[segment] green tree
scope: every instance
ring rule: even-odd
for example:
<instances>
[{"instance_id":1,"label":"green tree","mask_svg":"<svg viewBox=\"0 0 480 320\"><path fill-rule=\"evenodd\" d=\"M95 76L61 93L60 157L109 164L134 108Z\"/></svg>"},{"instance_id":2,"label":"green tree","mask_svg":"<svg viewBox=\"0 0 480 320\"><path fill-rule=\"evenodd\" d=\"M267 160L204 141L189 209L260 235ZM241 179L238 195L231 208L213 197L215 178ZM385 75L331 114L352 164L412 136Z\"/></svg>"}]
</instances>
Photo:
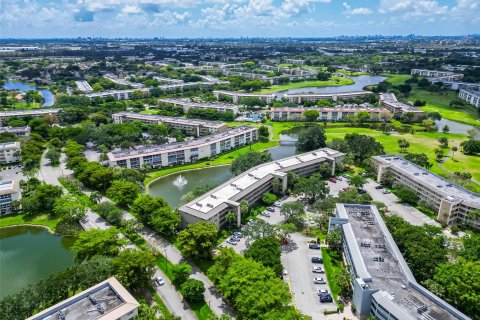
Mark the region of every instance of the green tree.
<instances>
[{"instance_id":1,"label":"green tree","mask_svg":"<svg viewBox=\"0 0 480 320\"><path fill-rule=\"evenodd\" d=\"M348 270L349 269L343 268L338 271L338 272L334 274L334 280L340 288L341 290L341 295L344 297L351 297L352 295L352 276Z\"/></svg>"},{"instance_id":2,"label":"green tree","mask_svg":"<svg viewBox=\"0 0 480 320\"><path fill-rule=\"evenodd\" d=\"M385 152L383 147L381 143L377 142L374 138L364 135L354 133L352 134L347 134L344 139L348 147L348 153L353 157L353 163L359 165L363 165L365 161L370 161L370 157L376 155L384 154Z\"/></svg>"},{"instance_id":3,"label":"green tree","mask_svg":"<svg viewBox=\"0 0 480 320\"><path fill-rule=\"evenodd\" d=\"M277 196L271 193L267 192L263 194L262 198L262 202L266 204L267 206L271 205L277 201Z\"/></svg>"},{"instance_id":4,"label":"green tree","mask_svg":"<svg viewBox=\"0 0 480 320\"><path fill-rule=\"evenodd\" d=\"M309 203L313 204L317 200L325 198L329 193L329 187L324 181L320 174L317 173L312 175L308 178L302 178L298 181L294 187L294 194L304 194L307 199L308 199Z\"/></svg>"},{"instance_id":5,"label":"green tree","mask_svg":"<svg viewBox=\"0 0 480 320\"><path fill-rule=\"evenodd\" d=\"M246 238L247 236L247 241L253 240L254 241L258 239L259 239L267 237L276 237L277 234L277 230L275 226L270 224L263 220L262 219L258 219L254 224L243 228L243 233Z\"/></svg>"},{"instance_id":6,"label":"green tree","mask_svg":"<svg viewBox=\"0 0 480 320\"><path fill-rule=\"evenodd\" d=\"M200 222L188 225L186 229L181 231L178 235L178 241L181 251L186 257L196 259L204 259L211 258L213 248L216 246L216 239L218 232L215 224L207 222Z\"/></svg>"},{"instance_id":7,"label":"green tree","mask_svg":"<svg viewBox=\"0 0 480 320\"><path fill-rule=\"evenodd\" d=\"M285 223L283 224L279 224L276 229L277 229L280 240L283 243L288 243L290 239L290 235L296 231L296 227L295 224L291 223Z\"/></svg>"},{"instance_id":8,"label":"green tree","mask_svg":"<svg viewBox=\"0 0 480 320\"><path fill-rule=\"evenodd\" d=\"M328 178L332 176L332 165L328 162L322 162L319 166L319 173L322 177L323 178Z\"/></svg>"},{"instance_id":9,"label":"green tree","mask_svg":"<svg viewBox=\"0 0 480 320\"><path fill-rule=\"evenodd\" d=\"M446 137L439 137L438 140L440 144L440 147L443 148L448 148L448 138Z\"/></svg>"},{"instance_id":10,"label":"green tree","mask_svg":"<svg viewBox=\"0 0 480 320\"><path fill-rule=\"evenodd\" d=\"M47 151L45 155L46 158L50 160L50 164L54 166L59 164L60 154L61 153L54 148L50 147Z\"/></svg>"},{"instance_id":11,"label":"green tree","mask_svg":"<svg viewBox=\"0 0 480 320\"><path fill-rule=\"evenodd\" d=\"M97 191L92 191L89 197L89 198L93 203L97 203L102 199L102 195Z\"/></svg>"},{"instance_id":12,"label":"green tree","mask_svg":"<svg viewBox=\"0 0 480 320\"><path fill-rule=\"evenodd\" d=\"M305 121L310 122L316 122L319 117L319 112L316 110L306 110L303 114Z\"/></svg>"},{"instance_id":13,"label":"green tree","mask_svg":"<svg viewBox=\"0 0 480 320\"><path fill-rule=\"evenodd\" d=\"M121 246L128 243L125 239L118 237L118 230L113 227L106 230L96 229L91 229L80 233L77 239L71 249L74 254L77 261L82 261L91 259L93 256L100 255L114 257L119 254Z\"/></svg>"},{"instance_id":14,"label":"green tree","mask_svg":"<svg viewBox=\"0 0 480 320\"><path fill-rule=\"evenodd\" d=\"M361 175L357 174L352 176L349 179L349 184L357 188L362 188L363 186L366 182L366 178Z\"/></svg>"},{"instance_id":15,"label":"green tree","mask_svg":"<svg viewBox=\"0 0 480 320\"><path fill-rule=\"evenodd\" d=\"M135 184L131 182L124 180L114 180L111 185L108 189L106 195L111 199L117 203L122 206L126 206L132 204L140 192L140 188Z\"/></svg>"},{"instance_id":16,"label":"green tree","mask_svg":"<svg viewBox=\"0 0 480 320\"><path fill-rule=\"evenodd\" d=\"M33 185L32 183L30 188L26 190L22 187L22 197L20 201L21 206L24 213L31 215L43 213L52 213L56 200L63 194L62 188L58 186L50 185L46 183L36 183ZM32 178L28 181L32 182Z\"/></svg>"},{"instance_id":17,"label":"green tree","mask_svg":"<svg viewBox=\"0 0 480 320\"><path fill-rule=\"evenodd\" d=\"M272 161L271 154L263 152L259 152L250 150L245 153L240 155L233 161L230 169L233 174L237 175L246 171L251 168L266 162Z\"/></svg>"},{"instance_id":18,"label":"green tree","mask_svg":"<svg viewBox=\"0 0 480 320\"><path fill-rule=\"evenodd\" d=\"M262 320L311 320L313 319L309 316L303 314L297 310L292 306L288 306L286 307L276 308L269 311L260 318Z\"/></svg>"},{"instance_id":19,"label":"green tree","mask_svg":"<svg viewBox=\"0 0 480 320\"><path fill-rule=\"evenodd\" d=\"M174 264L172 269L172 273L173 275L177 286L183 284L188 278L191 273L192 269L192 268L189 264L185 263L180 263L178 264Z\"/></svg>"},{"instance_id":20,"label":"green tree","mask_svg":"<svg viewBox=\"0 0 480 320\"><path fill-rule=\"evenodd\" d=\"M285 218L287 223L293 223L297 225L297 226L302 223L302 219L305 213L304 206L300 201L292 201L294 202L289 202L282 204L280 212Z\"/></svg>"},{"instance_id":21,"label":"green tree","mask_svg":"<svg viewBox=\"0 0 480 320\"><path fill-rule=\"evenodd\" d=\"M204 301L204 296L205 288L203 282L199 280L191 278L191 279L186 280L181 286L180 291L187 301L195 303L195 302L199 302Z\"/></svg>"},{"instance_id":22,"label":"green tree","mask_svg":"<svg viewBox=\"0 0 480 320\"><path fill-rule=\"evenodd\" d=\"M120 209L114 204L108 201L107 201L99 203L94 210L102 217L106 220L113 225L119 225L122 220L123 211Z\"/></svg>"},{"instance_id":23,"label":"green tree","mask_svg":"<svg viewBox=\"0 0 480 320\"><path fill-rule=\"evenodd\" d=\"M403 157L407 160L411 161L411 162L428 169L431 168L432 164L429 161L429 159L427 155L423 153L408 153Z\"/></svg>"},{"instance_id":24,"label":"green tree","mask_svg":"<svg viewBox=\"0 0 480 320\"><path fill-rule=\"evenodd\" d=\"M342 243L342 237L339 229L336 230L331 231L327 234L326 238L325 242L326 242L331 250L338 251L340 250Z\"/></svg>"},{"instance_id":25,"label":"green tree","mask_svg":"<svg viewBox=\"0 0 480 320\"><path fill-rule=\"evenodd\" d=\"M326 145L326 138L325 133L323 128L315 125L310 127L306 130L300 133L297 141L296 146L297 150L302 151L310 151L325 147Z\"/></svg>"},{"instance_id":26,"label":"green tree","mask_svg":"<svg viewBox=\"0 0 480 320\"><path fill-rule=\"evenodd\" d=\"M114 261L113 265L116 278L128 289L134 292L140 292L150 286L151 279L155 271L155 258L149 253L143 251L132 249L127 249L122 251Z\"/></svg>"},{"instance_id":27,"label":"green tree","mask_svg":"<svg viewBox=\"0 0 480 320\"><path fill-rule=\"evenodd\" d=\"M406 139L402 138L400 140L399 138L397 142L399 147L399 148L401 152L405 152L406 150L410 145L408 141Z\"/></svg>"},{"instance_id":28,"label":"green tree","mask_svg":"<svg viewBox=\"0 0 480 320\"><path fill-rule=\"evenodd\" d=\"M231 229L232 223L237 219L237 215L236 213L232 211L228 211L225 216L225 220L226 220L228 224L228 228Z\"/></svg>"},{"instance_id":29,"label":"green tree","mask_svg":"<svg viewBox=\"0 0 480 320\"><path fill-rule=\"evenodd\" d=\"M418 200L418 196L415 191L405 187L402 187L398 189L395 194L397 195L401 202L407 203L413 205L415 205L416 204Z\"/></svg>"},{"instance_id":30,"label":"green tree","mask_svg":"<svg viewBox=\"0 0 480 320\"><path fill-rule=\"evenodd\" d=\"M61 196L61 197L56 199L54 204L53 211L56 215L61 217L64 219L77 222L84 218L86 214L86 209L84 205L74 196L70 194L66 194Z\"/></svg>"},{"instance_id":31,"label":"green tree","mask_svg":"<svg viewBox=\"0 0 480 320\"><path fill-rule=\"evenodd\" d=\"M250 258L256 261L262 263L266 267L272 268L272 269L277 276L281 275L283 271L283 267L280 260L281 252L279 242L274 238L267 237L260 239L254 241L245 254L245 258Z\"/></svg>"},{"instance_id":32,"label":"green tree","mask_svg":"<svg viewBox=\"0 0 480 320\"><path fill-rule=\"evenodd\" d=\"M443 129L442 127L442 132L444 133L448 133L450 130L448 125L444 125Z\"/></svg>"},{"instance_id":33,"label":"green tree","mask_svg":"<svg viewBox=\"0 0 480 320\"><path fill-rule=\"evenodd\" d=\"M171 210L168 206L169 205L159 208L152 212L149 219L148 224L152 226L156 231L161 233L172 234L179 225L181 220L180 216L177 211Z\"/></svg>"},{"instance_id":34,"label":"green tree","mask_svg":"<svg viewBox=\"0 0 480 320\"><path fill-rule=\"evenodd\" d=\"M244 199L240 203L240 211L242 216L247 216L249 212L249 205L248 201Z\"/></svg>"}]
</instances>

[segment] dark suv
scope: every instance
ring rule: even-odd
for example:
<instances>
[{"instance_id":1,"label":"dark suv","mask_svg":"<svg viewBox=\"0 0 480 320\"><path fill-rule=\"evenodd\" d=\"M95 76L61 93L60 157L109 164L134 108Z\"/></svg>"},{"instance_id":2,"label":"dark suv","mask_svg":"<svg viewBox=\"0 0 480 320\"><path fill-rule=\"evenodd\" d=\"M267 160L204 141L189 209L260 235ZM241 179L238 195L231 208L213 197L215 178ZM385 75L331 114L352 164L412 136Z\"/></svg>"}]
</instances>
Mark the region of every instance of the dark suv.
<instances>
[{"instance_id":1,"label":"dark suv","mask_svg":"<svg viewBox=\"0 0 480 320\"><path fill-rule=\"evenodd\" d=\"M316 243L309 243L309 248L312 249L320 249L320 244Z\"/></svg>"},{"instance_id":2,"label":"dark suv","mask_svg":"<svg viewBox=\"0 0 480 320\"><path fill-rule=\"evenodd\" d=\"M323 259L319 257L312 257L311 260L312 263L323 263Z\"/></svg>"},{"instance_id":3,"label":"dark suv","mask_svg":"<svg viewBox=\"0 0 480 320\"><path fill-rule=\"evenodd\" d=\"M329 293L324 293L326 294L321 294L320 297L320 302L323 303L329 303L333 302L333 298L332 297Z\"/></svg>"}]
</instances>

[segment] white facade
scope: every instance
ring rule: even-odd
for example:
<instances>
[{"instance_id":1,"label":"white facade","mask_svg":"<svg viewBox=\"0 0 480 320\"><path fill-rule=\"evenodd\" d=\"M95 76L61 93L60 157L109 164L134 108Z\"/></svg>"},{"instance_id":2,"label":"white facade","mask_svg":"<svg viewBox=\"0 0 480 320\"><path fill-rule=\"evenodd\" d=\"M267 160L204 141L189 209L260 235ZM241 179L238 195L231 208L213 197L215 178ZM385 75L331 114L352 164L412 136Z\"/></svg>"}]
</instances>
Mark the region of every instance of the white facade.
<instances>
[{"instance_id":1,"label":"white facade","mask_svg":"<svg viewBox=\"0 0 480 320\"><path fill-rule=\"evenodd\" d=\"M165 167L179 164L190 163L217 155L235 148L240 147L258 140L258 129L254 127L242 126L220 133L185 142L175 143L155 146L141 147L125 150L109 152L108 155L109 162L111 166L117 165L121 167L138 169L147 166L152 168Z\"/></svg>"},{"instance_id":2,"label":"white facade","mask_svg":"<svg viewBox=\"0 0 480 320\"><path fill-rule=\"evenodd\" d=\"M374 94L369 91L359 91L357 92L336 93L328 94L285 94L283 97L289 101L301 104L306 101L316 102L323 99L331 99L336 102L340 98L353 98L365 95Z\"/></svg>"},{"instance_id":3,"label":"white facade","mask_svg":"<svg viewBox=\"0 0 480 320\"><path fill-rule=\"evenodd\" d=\"M5 127L0 127L0 133L11 133L15 135L17 137L26 137L30 135L31 129L29 126L19 127L14 127L9 126Z\"/></svg>"},{"instance_id":4,"label":"white facade","mask_svg":"<svg viewBox=\"0 0 480 320\"><path fill-rule=\"evenodd\" d=\"M167 104L171 104L175 106L179 106L183 108L184 113L187 113L191 108L214 109L220 112L232 111L234 114L238 114L239 107L235 105L224 104L218 103L202 103L179 99L163 98L165 99L159 99L159 102L165 103Z\"/></svg>"},{"instance_id":5,"label":"white facade","mask_svg":"<svg viewBox=\"0 0 480 320\"><path fill-rule=\"evenodd\" d=\"M459 93L459 98L466 101L471 104L477 107L477 108L480 107L480 91L471 90L467 89L461 89Z\"/></svg>"},{"instance_id":6,"label":"white facade","mask_svg":"<svg viewBox=\"0 0 480 320\"><path fill-rule=\"evenodd\" d=\"M469 213L476 210L480 210L480 195L469 191L457 185L452 182L437 175L396 155L372 156L372 162L377 170L377 181L381 181L382 177L385 172L391 172L396 181L401 184L416 192L420 199L431 207L437 210L437 220L446 224L466 224L474 228L480 228L480 219L474 219L468 215Z\"/></svg>"},{"instance_id":7,"label":"white facade","mask_svg":"<svg viewBox=\"0 0 480 320\"><path fill-rule=\"evenodd\" d=\"M414 116L414 120L419 119L425 113L416 107L406 104L402 102L398 101L394 93L380 93L379 106L383 106L395 115L400 115L406 113L412 113Z\"/></svg>"},{"instance_id":8,"label":"white facade","mask_svg":"<svg viewBox=\"0 0 480 320\"><path fill-rule=\"evenodd\" d=\"M463 78L463 74L457 74L452 72L446 71L431 70L423 69L412 69L411 71L411 75L415 75L427 77L430 82L449 81L458 81L462 79Z\"/></svg>"},{"instance_id":9,"label":"white facade","mask_svg":"<svg viewBox=\"0 0 480 320\"><path fill-rule=\"evenodd\" d=\"M22 110L8 111L0 111L0 126L2 125L9 120L13 118L22 119L23 117L42 118L48 115L55 115L57 116L61 109L45 109L41 108L43 109Z\"/></svg>"},{"instance_id":10,"label":"white facade","mask_svg":"<svg viewBox=\"0 0 480 320\"><path fill-rule=\"evenodd\" d=\"M379 120L382 113L391 113L386 109L375 108L347 107L337 106L339 107L331 108L272 108L270 115L272 121L304 121L305 119L304 115L305 111L314 110L319 113L318 121L340 121L345 120L346 117L350 116L354 116L362 112L366 112L370 114L370 120Z\"/></svg>"},{"instance_id":11,"label":"white facade","mask_svg":"<svg viewBox=\"0 0 480 320\"><path fill-rule=\"evenodd\" d=\"M19 162L21 158L17 154L21 153L20 142L9 142L7 143L0 143L0 164L6 164L15 163Z\"/></svg>"},{"instance_id":12,"label":"white facade","mask_svg":"<svg viewBox=\"0 0 480 320\"><path fill-rule=\"evenodd\" d=\"M275 178L279 179L282 185L282 192L285 192L287 188L287 172L293 172L301 176L307 176L319 170L319 164L323 162L329 162L332 166L332 175L335 171L336 164L341 163L343 159L343 153L327 148L323 148L318 150L262 164L255 167L231 179L223 184L192 201L182 206L178 209L181 215L183 226L201 221L206 221L214 223L219 229L226 224L226 214L230 211L237 213L237 225L240 225L241 216L240 211L240 202L246 199L251 206L261 198L265 192L271 191L273 187L272 182Z\"/></svg>"},{"instance_id":13,"label":"white facade","mask_svg":"<svg viewBox=\"0 0 480 320\"><path fill-rule=\"evenodd\" d=\"M140 91L142 92L144 96L148 96L150 90L146 89L127 89L125 90L113 90L98 92L91 93L84 95L87 97L91 99L100 98L114 97L117 101L131 99L133 91Z\"/></svg>"},{"instance_id":14,"label":"white facade","mask_svg":"<svg viewBox=\"0 0 480 320\"><path fill-rule=\"evenodd\" d=\"M87 81L83 80L81 81L75 81L75 83L77 87L77 89L81 91L86 93L90 93L94 91L93 89Z\"/></svg>"},{"instance_id":15,"label":"white facade","mask_svg":"<svg viewBox=\"0 0 480 320\"><path fill-rule=\"evenodd\" d=\"M275 100L276 98L275 94L256 94L237 92L231 91L217 90L216 90L212 92L217 99L218 100L222 96L227 96L232 97L233 103L239 103L241 99L249 97L254 97L259 99L267 103L268 104Z\"/></svg>"},{"instance_id":16,"label":"white facade","mask_svg":"<svg viewBox=\"0 0 480 320\"><path fill-rule=\"evenodd\" d=\"M12 213L12 209L11 202L19 199L19 187L18 182L14 181L0 181L0 215Z\"/></svg>"}]
</instances>

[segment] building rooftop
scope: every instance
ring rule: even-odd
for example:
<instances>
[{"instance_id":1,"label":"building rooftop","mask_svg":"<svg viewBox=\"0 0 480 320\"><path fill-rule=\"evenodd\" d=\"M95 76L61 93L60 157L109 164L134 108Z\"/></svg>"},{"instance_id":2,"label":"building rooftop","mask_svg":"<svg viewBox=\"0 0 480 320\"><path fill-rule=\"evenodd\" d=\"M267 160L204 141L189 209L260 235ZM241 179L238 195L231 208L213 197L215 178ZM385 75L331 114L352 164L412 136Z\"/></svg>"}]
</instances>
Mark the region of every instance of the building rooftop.
<instances>
[{"instance_id":1,"label":"building rooftop","mask_svg":"<svg viewBox=\"0 0 480 320\"><path fill-rule=\"evenodd\" d=\"M275 97L275 94L258 94L242 92L231 91L221 90L214 90L213 93L219 93L227 95L233 95L246 96L259 97L257 96L268 97Z\"/></svg>"},{"instance_id":2,"label":"building rooftop","mask_svg":"<svg viewBox=\"0 0 480 320\"><path fill-rule=\"evenodd\" d=\"M146 146L138 146L131 149L108 152L108 157L110 161L116 161L134 157L141 155L144 156L152 155L168 151L170 152L189 149L195 147L200 147L211 144L233 136L257 130L255 127L245 126L241 126L221 133L219 133L200 138L187 141L162 145L157 145L145 147Z\"/></svg>"},{"instance_id":3,"label":"building rooftop","mask_svg":"<svg viewBox=\"0 0 480 320\"><path fill-rule=\"evenodd\" d=\"M419 166L397 155L382 155L372 157L378 159L385 163L389 164L394 167L399 171L403 172L404 176L408 176L426 186L431 190L433 190L437 193L442 194L444 198L452 202L459 202L466 201L477 206L480 206L480 194L474 193L462 187Z\"/></svg>"},{"instance_id":4,"label":"building rooftop","mask_svg":"<svg viewBox=\"0 0 480 320\"><path fill-rule=\"evenodd\" d=\"M465 89L461 89L459 90L475 96L480 97L480 91L475 90L471 89L463 88Z\"/></svg>"},{"instance_id":5,"label":"building rooftop","mask_svg":"<svg viewBox=\"0 0 480 320\"><path fill-rule=\"evenodd\" d=\"M322 97L343 96L349 96L360 95L373 94L372 92L368 91L358 91L354 92L348 92L328 93L300 93L286 94L283 96L288 97Z\"/></svg>"},{"instance_id":6,"label":"building rooftop","mask_svg":"<svg viewBox=\"0 0 480 320\"><path fill-rule=\"evenodd\" d=\"M112 277L76 295L53 306L27 319L28 320L112 320L117 319L133 311L139 307L139 303L135 299L114 277Z\"/></svg>"},{"instance_id":7,"label":"building rooftop","mask_svg":"<svg viewBox=\"0 0 480 320\"><path fill-rule=\"evenodd\" d=\"M376 206L351 204L337 204L337 218L343 220L342 228L346 244L352 257L353 268L357 279L361 278L364 282L364 289L373 290L380 290L374 293L376 299L387 299L383 302L393 305L389 309L400 319L415 319L438 320L470 319L459 311L417 283L379 213Z\"/></svg>"},{"instance_id":8,"label":"building rooftop","mask_svg":"<svg viewBox=\"0 0 480 320\"><path fill-rule=\"evenodd\" d=\"M0 127L0 133L5 132L10 132L12 133L19 132L23 133L31 131L29 126L15 127L7 126L5 127Z\"/></svg>"},{"instance_id":9,"label":"building rooftop","mask_svg":"<svg viewBox=\"0 0 480 320\"><path fill-rule=\"evenodd\" d=\"M165 99L159 99L160 102L167 103L173 103L181 105L189 106L195 108L215 108L234 109L238 108L238 106L230 104L217 103L201 102L193 102L188 100L182 99L163 98Z\"/></svg>"},{"instance_id":10,"label":"building rooftop","mask_svg":"<svg viewBox=\"0 0 480 320\"><path fill-rule=\"evenodd\" d=\"M20 142L8 142L4 143L0 143L0 150L9 150L14 148L16 149L20 148Z\"/></svg>"},{"instance_id":11,"label":"building rooftop","mask_svg":"<svg viewBox=\"0 0 480 320\"><path fill-rule=\"evenodd\" d=\"M374 112L389 111L384 108L378 108L358 106L343 106L339 105L335 107L321 108L294 108L288 107L276 108L272 108L271 111L274 112L302 112L310 110L314 110L320 112L344 112L357 111Z\"/></svg>"},{"instance_id":12,"label":"building rooftop","mask_svg":"<svg viewBox=\"0 0 480 320\"><path fill-rule=\"evenodd\" d=\"M56 113L60 111L62 109L47 109L39 108L41 109L22 110L4 111L0 111L0 118L1 116L8 117L19 116L37 114L45 114Z\"/></svg>"},{"instance_id":13,"label":"building rooftop","mask_svg":"<svg viewBox=\"0 0 480 320\"><path fill-rule=\"evenodd\" d=\"M246 191L251 190L257 187L257 183L263 183L262 179L266 178L275 173L280 175L292 168L303 163L324 158L332 159L344 155L335 150L324 148L318 150L262 164L251 169L233 178L198 198L182 206L180 210L187 212L190 214L198 216L203 219L212 217L229 202L234 201Z\"/></svg>"},{"instance_id":14,"label":"building rooftop","mask_svg":"<svg viewBox=\"0 0 480 320\"><path fill-rule=\"evenodd\" d=\"M14 193L19 191L19 185L17 181L3 180L5 181L0 181L0 195L9 194Z\"/></svg>"},{"instance_id":15,"label":"building rooftop","mask_svg":"<svg viewBox=\"0 0 480 320\"><path fill-rule=\"evenodd\" d=\"M142 120L175 123L187 125L204 126L220 128L226 125L222 122L208 121L207 120L191 119L165 116L159 115L145 114L129 112L120 112L112 115L112 117L124 117Z\"/></svg>"},{"instance_id":16,"label":"building rooftop","mask_svg":"<svg viewBox=\"0 0 480 320\"><path fill-rule=\"evenodd\" d=\"M402 112L423 113L423 111L422 111L416 107L406 104L402 102L398 101L394 93L387 92L389 93L381 93L380 96L380 102L388 105L394 107L392 108L397 108L401 109Z\"/></svg>"}]
</instances>

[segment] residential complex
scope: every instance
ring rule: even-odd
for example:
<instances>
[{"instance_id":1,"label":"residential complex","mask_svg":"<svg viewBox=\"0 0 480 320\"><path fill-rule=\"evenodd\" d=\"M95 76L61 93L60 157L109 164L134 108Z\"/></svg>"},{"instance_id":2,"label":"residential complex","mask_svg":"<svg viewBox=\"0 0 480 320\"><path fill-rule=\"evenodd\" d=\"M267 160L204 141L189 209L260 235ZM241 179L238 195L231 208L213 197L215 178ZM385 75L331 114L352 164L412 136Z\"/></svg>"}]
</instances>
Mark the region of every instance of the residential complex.
<instances>
[{"instance_id":1,"label":"residential complex","mask_svg":"<svg viewBox=\"0 0 480 320\"><path fill-rule=\"evenodd\" d=\"M288 63L298 65L303 65L305 64L305 60L297 59L285 59L285 62Z\"/></svg>"},{"instance_id":2,"label":"residential complex","mask_svg":"<svg viewBox=\"0 0 480 320\"><path fill-rule=\"evenodd\" d=\"M117 100L124 100L131 99L133 92L138 91L142 92L145 97L149 94L149 90L144 88L142 89L134 89L116 90L112 90L97 92L89 93L85 95L87 97L91 99L100 98L104 99L105 98L109 97L113 97Z\"/></svg>"},{"instance_id":3,"label":"residential complex","mask_svg":"<svg viewBox=\"0 0 480 320\"><path fill-rule=\"evenodd\" d=\"M90 93L94 91L93 89L87 81L83 80L81 81L75 81L75 83L77 87L77 89L85 93Z\"/></svg>"},{"instance_id":4,"label":"residential complex","mask_svg":"<svg viewBox=\"0 0 480 320\"><path fill-rule=\"evenodd\" d=\"M0 216L6 214L12 213L13 209L12 210L11 202L19 199L19 185L17 181L0 181Z\"/></svg>"},{"instance_id":5,"label":"residential complex","mask_svg":"<svg viewBox=\"0 0 480 320\"><path fill-rule=\"evenodd\" d=\"M173 117L129 112L119 112L111 115L115 123L122 123L134 121L140 121L149 124L164 124L173 128L184 131L189 135L198 136L226 131L228 128L225 123L211 121Z\"/></svg>"},{"instance_id":6,"label":"residential complex","mask_svg":"<svg viewBox=\"0 0 480 320\"><path fill-rule=\"evenodd\" d=\"M452 72L446 71L429 70L423 69L412 69L411 71L411 75L415 75L422 76L426 77L430 82L435 82L454 81L458 81L462 79L463 78L463 74L457 74Z\"/></svg>"},{"instance_id":7,"label":"residential complex","mask_svg":"<svg viewBox=\"0 0 480 320\"><path fill-rule=\"evenodd\" d=\"M187 113L191 108L214 109L220 112L232 111L234 114L238 114L239 107L236 105L216 103L203 103L188 101L190 100L178 99L165 98L163 99L159 99L159 102L176 106L179 106L183 108L184 113Z\"/></svg>"},{"instance_id":8,"label":"residential complex","mask_svg":"<svg viewBox=\"0 0 480 320\"><path fill-rule=\"evenodd\" d=\"M10 126L6 127L0 127L0 133L11 133L15 135L17 137L26 137L30 135L31 129L29 126L17 127L13 127Z\"/></svg>"},{"instance_id":9,"label":"residential complex","mask_svg":"<svg viewBox=\"0 0 480 320\"><path fill-rule=\"evenodd\" d=\"M20 142L8 142L6 143L0 143L0 164L6 164L15 163L20 161L20 155L21 150L20 146L21 146Z\"/></svg>"},{"instance_id":10,"label":"residential complex","mask_svg":"<svg viewBox=\"0 0 480 320\"><path fill-rule=\"evenodd\" d=\"M140 305L136 300L121 284L116 278L112 277L79 293L53 306L30 317L26 320L52 320L56 319L67 320L128 320L135 318L138 314L138 309Z\"/></svg>"},{"instance_id":11,"label":"residential complex","mask_svg":"<svg viewBox=\"0 0 480 320\"><path fill-rule=\"evenodd\" d=\"M346 204L337 204L335 217L330 218L329 232L338 228L342 234L345 263L350 269L352 276L353 296L352 303L356 308L356 312L360 320L365 320L371 316L379 320L470 320L468 317L440 298L420 285L415 279L376 207L372 205Z\"/></svg>"},{"instance_id":12,"label":"residential complex","mask_svg":"<svg viewBox=\"0 0 480 320\"><path fill-rule=\"evenodd\" d=\"M390 172L396 181L401 184L416 192L421 201L425 203L427 207L431 207L437 210L437 220L446 224L466 224L476 228L480 228L480 219L470 218L469 213L480 209L480 195L467 190L435 174L396 155L382 155L372 157L373 164L377 170L377 181L381 181L383 176L386 172Z\"/></svg>"},{"instance_id":13,"label":"residential complex","mask_svg":"<svg viewBox=\"0 0 480 320\"><path fill-rule=\"evenodd\" d=\"M208 158L247 144L254 141L258 140L258 128L246 126L241 126L224 132L184 142L145 147L142 146L131 149L118 151L113 151L108 153L109 162L111 166L117 165L121 167L138 169L146 165L152 168L164 167L179 164L194 162L201 159Z\"/></svg>"},{"instance_id":14,"label":"residential complex","mask_svg":"<svg viewBox=\"0 0 480 320\"><path fill-rule=\"evenodd\" d=\"M461 89L459 93L459 98L466 101L471 104L478 108L479 106L480 108L480 91L477 91L469 89Z\"/></svg>"},{"instance_id":15,"label":"residential complex","mask_svg":"<svg viewBox=\"0 0 480 320\"><path fill-rule=\"evenodd\" d=\"M282 97L286 99L286 100L300 104L304 103L305 101L309 101L316 102L323 99L331 99L336 102L340 98L353 98L365 95L374 94L369 91L358 91L356 92L335 93L323 94L308 93L290 94L286 94Z\"/></svg>"},{"instance_id":16,"label":"residential complex","mask_svg":"<svg viewBox=\"0 0 480 320\"><path fill-rule=\"evenodd\" d=\"M391 112L396 116L401 115L405 113L409 113L413 114L413 119L416 120L423 116L424 113L416 107L403 103L398 101L394 93L381 93L379 100L379 106L383 106Z\"/></svg>"},{"instance_id":17,"label":"residential complex","mask_svg":"<svg viewBox=\"0 0 480 320\"><path fill-rule=\"evenodd\" d=\"M24 110L4 111L0 111L0 126L3 126L4 122L6 122L11 119L21 119L25 117L30 118L42 118L48 115L54 115L58 116L58 113L62 110L60 109L33 109L31 110Z\"/></svg>"},{"instance_id":18,"label":"residential complex","mask_svg":"<svg viewBox=\"0 0 480 320\"><path fill-rule=\"evenodd\" d=\"M218 100L223 96L231 97L234 104L235 103L236 104L241 103L241 99L251 97L257 98L263 101L268 104L269 103L270 103L276 99L276 95L274 94L258 94L246 93L230 91L218 90L214 90L213 93L214 95L217 99Z\"/></svg>"},{"instance_id":19,"label":"residential complex","mask_svg":"<svg viewBox=\"0 0 480 320\"><path fill-rule=\"evenodd\" d=\"M259 165L231 179L223 184L192 201L182 206L178 209L181 215L183 226L201 221L207 221L215 223L218 229L226 224L226 214L230 211L235 212L237 216L237 225L240 225L241 218L240 209L240 202L246 199L251 207L256 202L263 197L264 193L272 190L272 180L279 179L282 185L282 192L285 192L287 187L287 172L293 172L301 176L307 176L319 170L319 164L323 162L329 162L332 166L332 173L334 175L336 164L343 162L343 153L328 148L324 148L310 152Z\"/></svg>"},{"instance_id":20,"label":"residential complex","mask_svg":"<svg viewBox=\"0 0 480 320\"><path fill-rule=\"evenodd\" d=\"M336 106L338 107L326 108L272 108L270 115L272 121L305 121L304 113L305 111L314 110L318 112L319 116L317 120L322 121L345 121L348 116L355 116L363 112L369 113L371 120L377 120L381 118L382 113L391 114L387 109L351 106Z\"/></svg>"}]
</instances>

